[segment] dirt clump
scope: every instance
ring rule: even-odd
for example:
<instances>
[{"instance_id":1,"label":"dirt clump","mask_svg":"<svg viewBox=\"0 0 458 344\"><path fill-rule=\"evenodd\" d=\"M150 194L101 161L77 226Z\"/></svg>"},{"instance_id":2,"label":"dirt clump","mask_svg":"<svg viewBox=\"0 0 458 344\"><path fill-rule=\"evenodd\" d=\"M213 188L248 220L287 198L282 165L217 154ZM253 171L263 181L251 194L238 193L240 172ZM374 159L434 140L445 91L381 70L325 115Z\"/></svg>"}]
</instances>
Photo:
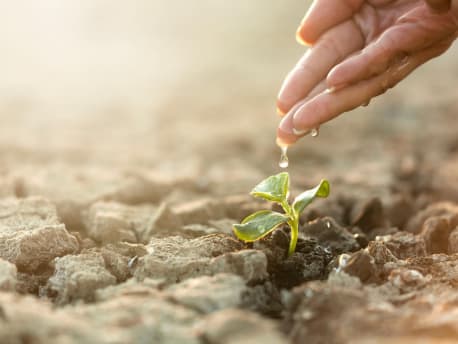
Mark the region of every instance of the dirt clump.
<instances>
[{"instance_id":1,"label":"dirt clump","mask_svg":"<svg viewBox=\"0 0 458 344\"><path fill-rule=\"evenodd\" d=\"M304 282L310 280L326 278L326 267L332 257L331 251L320 245L316 239L299 237L297 244L296 251L290 256L287 255L289 242L289 234L288 229L276 230L272 235L254 243L254 248L263 251L267 258L268 264L267 266L268 272L274 284L280 288L291 288Z\"/></svg>"}]
</instances>

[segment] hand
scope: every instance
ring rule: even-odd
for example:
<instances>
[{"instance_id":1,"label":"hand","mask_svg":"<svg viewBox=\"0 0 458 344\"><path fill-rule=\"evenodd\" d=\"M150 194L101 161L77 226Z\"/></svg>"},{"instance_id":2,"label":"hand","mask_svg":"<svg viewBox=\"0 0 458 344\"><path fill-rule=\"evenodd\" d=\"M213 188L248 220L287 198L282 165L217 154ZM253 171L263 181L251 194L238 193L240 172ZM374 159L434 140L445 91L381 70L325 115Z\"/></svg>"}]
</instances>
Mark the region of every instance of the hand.
<instances>
[{"instance_id":1,"label":"hand","mask_svg":"<svg viewBox=\"0 0 458 344\"><path fill-rule=\"evenodd\" d=\"M311 46L295 67L286 78L278 96L277 109L283 117L277 132L279 143L290 145L310 130L345 112L366 104L373 98L395 85L423 63L445 52L456 38L458 27L458 6L453 5L449 11L438 13L449 8L450 0L428 0L428 4L422 0L315 0L297 31L298 40Z\"/></svg>"}]
</instances>

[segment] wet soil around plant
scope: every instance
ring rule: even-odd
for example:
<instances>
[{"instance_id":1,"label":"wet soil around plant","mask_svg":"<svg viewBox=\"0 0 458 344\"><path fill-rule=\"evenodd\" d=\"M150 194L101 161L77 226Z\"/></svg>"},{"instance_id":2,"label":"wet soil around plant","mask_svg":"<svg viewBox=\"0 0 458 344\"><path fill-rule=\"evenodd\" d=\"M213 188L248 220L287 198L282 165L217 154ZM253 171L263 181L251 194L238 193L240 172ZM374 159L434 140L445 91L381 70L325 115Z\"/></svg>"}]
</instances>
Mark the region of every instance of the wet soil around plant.
<instances>
[{"instance_id":1,"label":"wet soil around plant","mask_svg":"<svg viewBox=\"0 0 458 344\"><path fill-rule=\"evenodd\" d=\"M294 31L305 9L303 1L293 1L288 5L238 1L229 3L205 1L191 4L139 1L139 12L96 0L94 7L61 9L61 18L74 18L73 42L58 60L53 54L35 61L40 68L27 69L18 46L9 47L16 58L1 63L0 125L0 343L153 343L157 344L314 343L456 343L458 339L458 124L456 49L420 70L369 107L358 109L322 127L318 138L307 137L289 150L291 197L327 178L331 184L331 196L315 201L301 216L297 251L288 258L289 228L283 227L258 242L246 245L234 237L230 226L254 211L273 207L247 195L253 186L268 176L279 172L280 151L275 144L275 95L284 75L304 50L294 43ZM64 23L51 21L40 29L55 32ZM77 63L68 57L86 51L86 58ZM54 46L51 40L42 42L45 52ZM177 26L166 25L171 13Z\"/></svg>"}]
</instances>

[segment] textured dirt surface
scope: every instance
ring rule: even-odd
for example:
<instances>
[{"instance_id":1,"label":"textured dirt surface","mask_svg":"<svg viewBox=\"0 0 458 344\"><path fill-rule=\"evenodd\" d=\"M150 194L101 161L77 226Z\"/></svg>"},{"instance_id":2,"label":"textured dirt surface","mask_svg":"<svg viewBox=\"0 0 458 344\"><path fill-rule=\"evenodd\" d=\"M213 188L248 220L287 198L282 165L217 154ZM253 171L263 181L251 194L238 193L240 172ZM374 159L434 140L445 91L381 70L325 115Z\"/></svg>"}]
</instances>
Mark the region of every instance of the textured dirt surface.
<instances>
[{"instance_id":1,"label":"textured dirt surface","mask_svg":"<svg viewBox=\"0 0 458 344\"><path fill-rule=\"evenodd\" d=\"M297 253L287 258L288 230L284 227L251 246L237 241L230 226L253 211L272 207L246 195L258 181L278 171L279 151L274 142L274 99L282 78L303 50L294 43L294 31L306 7L302 1L273 4L257 1L169 1L141 1L125 7L104 0L62 4L49 0L35 9L16 4L0 16L0 40L7 54L0 67L0 343L88 343L229 344L268 343L457 343L458 335L458 125L456 48L419 71L368 108L361 108L322 127L319 138L306 138L289 152L293 195L325 178L331 181L331 197L314 202L302 215ZM9 19L21 15L29 22L24 27ZM7 38L16 37L20 45Z\"/></svg>"}]
</instances>

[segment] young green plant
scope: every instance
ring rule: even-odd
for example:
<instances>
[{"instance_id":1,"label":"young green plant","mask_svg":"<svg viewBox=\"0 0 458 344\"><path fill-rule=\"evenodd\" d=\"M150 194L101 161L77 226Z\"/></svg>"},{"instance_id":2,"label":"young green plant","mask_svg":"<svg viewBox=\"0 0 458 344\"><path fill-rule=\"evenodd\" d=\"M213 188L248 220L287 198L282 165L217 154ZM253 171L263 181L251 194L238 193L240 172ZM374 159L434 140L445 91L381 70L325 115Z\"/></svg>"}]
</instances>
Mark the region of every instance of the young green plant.
<instances>
[{"instance_id":1,"label":"young green plant","mask_svg":"<svg viewBox=\"0 0 458 344\"><path fill-rule=\"evenodd\" d=\"M269 234L279 226L285 223L289 225L291 232L291 238L288 253L290 256L295 250L298 237L299 217L303 210L317 197L328 197L330 190L329 181L323 180L314 188L306 191L297 196L291 204L288 202L289 190L290 186L289 175L287 172L283 172L269 177L261 182L252 190L250 194L256 197L277 203L283 208L285 214L269 210L262 210L248 216L239 224L233 225L233 230L236 236L241 240L247 242L253 242L258 240Z\"/></svg>"}]
</instances>

